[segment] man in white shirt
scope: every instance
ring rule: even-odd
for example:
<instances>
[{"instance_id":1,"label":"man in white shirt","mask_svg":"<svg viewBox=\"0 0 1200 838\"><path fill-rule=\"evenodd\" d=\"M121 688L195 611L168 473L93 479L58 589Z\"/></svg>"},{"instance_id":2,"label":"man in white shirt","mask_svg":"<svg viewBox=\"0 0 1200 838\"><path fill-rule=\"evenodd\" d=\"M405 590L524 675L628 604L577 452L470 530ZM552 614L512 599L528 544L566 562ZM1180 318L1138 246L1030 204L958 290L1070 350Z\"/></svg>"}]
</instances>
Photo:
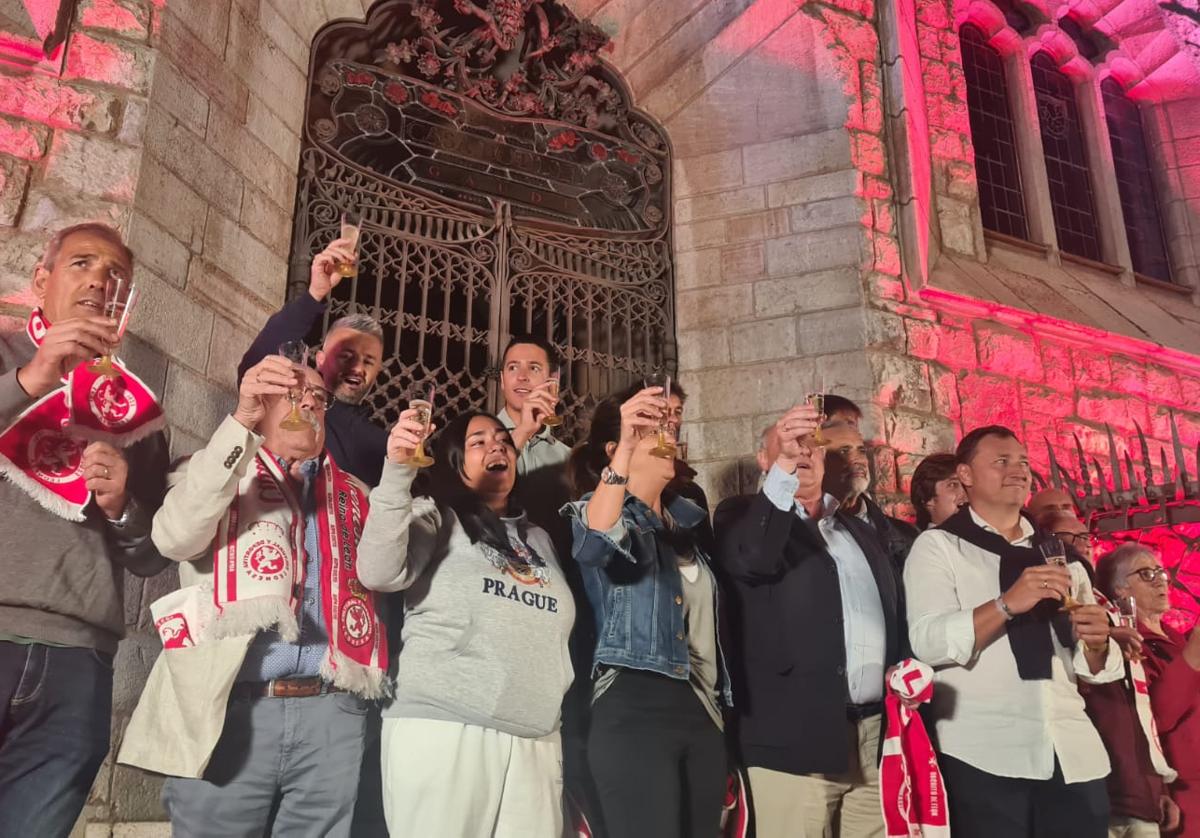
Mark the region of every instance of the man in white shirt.
<instances>
[{"instance_id":1,"label":"man in white shirt","mask_svg":"<svg viewBox=\"0 0 1200 838\"><path fill-rule=\"evenodd\" d=\"M910 641L915 657L937 668L932 709L954 834L979 838L1031 836L1038 838L1101 838L1107 834L1108 801L1104 781L1110 769L1104 745L1087 716L1075 682L1107 683L1123 676L1123 659L1116 643L1110 642L1108 621L1102 608L1097 606L1085 570L1075 562L1067 566L1046 564L1035 545L1039 533L1020 510L1030 491L1031 474L1026 450L1010 429L988 425L968 433L957 448L958 474L970 502L960 512L917 537L904 571ZM1084 605L1064 613L1059 605L1069 594Z\"/></svg>"}]
</instances>

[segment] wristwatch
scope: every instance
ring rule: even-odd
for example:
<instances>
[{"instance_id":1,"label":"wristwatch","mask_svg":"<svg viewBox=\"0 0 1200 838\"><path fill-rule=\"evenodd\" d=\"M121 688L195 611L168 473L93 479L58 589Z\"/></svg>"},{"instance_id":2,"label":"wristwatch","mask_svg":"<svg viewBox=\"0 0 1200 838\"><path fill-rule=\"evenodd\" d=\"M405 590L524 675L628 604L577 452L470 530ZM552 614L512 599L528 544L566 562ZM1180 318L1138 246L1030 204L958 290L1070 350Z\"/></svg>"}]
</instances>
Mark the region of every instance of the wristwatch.
<instances>
[{"instance_id":1,"label":"wristwatch","mask_svg":"<svg viewBox=\"0 0 1200 838\"><path fill-rule=\"evenodd\" d=\"M133 497L129 495L124 509L120 517L116 519L105 518L108 525L118 529L124 529L130 525L134 515L135 505L135 501Z\"/></svg>"},{"instance_id":2,"label":"wristwatch","mask_svg":"<svg viewBox=\"0 0 1200 838\"><path fill-rule=\"evenodd\" d=\"M1011 621L1016 616L1010 609L1003 597L1003 595L1000 595L993 601L999 611L1004 614L1006 621Z\"/></svg>"},{"instance_id":3,"label":"wristwatch","mask_svg":"<svg viewBox=\"0 0 1200 838\"><path fill-rule=\"evenodd\" d=\"M602 471L600 477L601 482L608 485L626 485L628 481L628 477L619 474L610 467L606 466Z\"/></svg>"}]
</instances>

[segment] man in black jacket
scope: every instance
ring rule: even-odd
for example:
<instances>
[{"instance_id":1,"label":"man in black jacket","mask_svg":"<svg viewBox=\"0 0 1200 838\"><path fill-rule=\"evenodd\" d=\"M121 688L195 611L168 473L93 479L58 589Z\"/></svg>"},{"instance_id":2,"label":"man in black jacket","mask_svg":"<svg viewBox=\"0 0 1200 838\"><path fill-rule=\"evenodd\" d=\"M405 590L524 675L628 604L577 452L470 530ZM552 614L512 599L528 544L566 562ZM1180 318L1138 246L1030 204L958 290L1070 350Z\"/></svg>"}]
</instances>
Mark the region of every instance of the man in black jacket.
<instances>
[{"instance_id":1,"label":"man in black jacket","mask_svg":"<svg viewBox=\"0 0 1200 838\"><path fill-rule=\"evenodd\" d=\"M378 322L365 314L355 314L340 319L331 325L315 358L328 390L334 393L336 401L326 414L326 447L336 463L371 487L378 484L386 451L387 431L371 422L368 411L361 403L374 385L383 361L383 332ZM312 265L308 292L295 298L270 318L243 357L238 369L239 382L246 371L267 356L277 353L282 343L306 339L325 311L329 294L342 278L336 268L339 263L356 261L353 243L347 239L336 239L315 258Z\"/></svg>"},{"instance_id":2,"label":"man in black jacket","mask_svg":"<svg viewBox=\"0 0 1200 838\"><path fill-rule=\"evenodd\" d=\"M734 688L740 713L739 739L750 782L759 838L790 836L884 836L877 771L885 671L902 658L907 646L899 573L869 524L838 509L838 502L823 486L825 453L808 438L817 425L814 409L797 405L764 433L757 459L765 478L758 494L727 499L714 516L720 563L732 582L735 618Z\"/></svg>"}]
</instances>

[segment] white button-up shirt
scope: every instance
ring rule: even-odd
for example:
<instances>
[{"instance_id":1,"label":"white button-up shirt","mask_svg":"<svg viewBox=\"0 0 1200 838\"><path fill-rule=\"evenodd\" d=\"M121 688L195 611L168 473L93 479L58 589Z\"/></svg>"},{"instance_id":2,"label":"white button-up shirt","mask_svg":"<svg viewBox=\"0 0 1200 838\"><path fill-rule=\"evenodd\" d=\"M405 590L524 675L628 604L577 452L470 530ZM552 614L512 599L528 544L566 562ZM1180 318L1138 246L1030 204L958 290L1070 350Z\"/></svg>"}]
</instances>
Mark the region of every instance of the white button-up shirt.
<instances>
[{"instance_id":1,"label":"white button-up shirt","mask_svg":"<svg viewBox=\"0 0 1200 838\"><path fill-rule=\"evenodd\" d=\"M1070 649L1063 647L1050 627L1054 652L1049 680L1022 680L1009 641L1003 633L976 655L973 610L998 598L1000 557L942 530L930 529L918 536L903 568L910 639L915 657L936 668L932 705L940 751L988 773L999 776L1043 780L1052 777L1056 755L1067 784L1106 777L1111 767L1102 741L1087 715L1075 678L1094 683L1117 681L1125 669L1118 645L1110 640L1105 668L1092 676L1079 641ZM1069 566L1075 599L1086 604L1096 602L1085 570L1073 562ZM1029 547L1034 533L1032 525L1022 516L1022 536L1011 543ZM971 510L974 522L990 532L998 532Z\"/></svg>"},{"instance_id":2,"label":"white button-up shirt","mask_svg":"<svg viewBox=\"0 0 1200 838\"><path fill-rule=\"evenodd\" d=\"M880 701L883 697L886 650L886 622L877 583L870 565L860 547L846 527L834 517L839 502L827 493L823 499L823 512L817 526L836 567L842 607L848 693L850 702L860 704ZM773 465L764 482L763 493L781 511L792 511L806 521L810 516L802 505L795 502L794 495L799 485L799 479Z\"/></svg>"}]
</instances>

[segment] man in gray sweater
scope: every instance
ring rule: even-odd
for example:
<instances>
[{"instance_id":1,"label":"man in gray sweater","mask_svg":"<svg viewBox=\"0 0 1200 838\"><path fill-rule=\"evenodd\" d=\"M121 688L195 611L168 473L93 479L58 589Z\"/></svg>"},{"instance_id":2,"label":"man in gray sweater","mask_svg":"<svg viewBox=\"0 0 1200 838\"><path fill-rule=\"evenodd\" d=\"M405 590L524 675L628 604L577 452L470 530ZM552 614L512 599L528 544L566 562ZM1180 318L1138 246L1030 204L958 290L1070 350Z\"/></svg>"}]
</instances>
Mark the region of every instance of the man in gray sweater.
<instances>
[{"instance_id":1,"label":"man in gray sweater","mask_svg":"<svg viewBox=\"0 0 1200 838\"><path fill-rule=\"evenodd\" d=\"M162 498L168 462L164 436L158 432L123 450L104 442L87 443L64 432L56 435L48 454L63 457L61 470L47 469L33 451L48 432L22 425L35 405L44 409L63 389L63 378L83 362L109 352L117 337L112 321L101 316L105 283L111 272L130 277L133 257L117 231L100 223L70 227L53 236L36 271L32 288L41 306L28 322L0 322L0 440L9 456L0 453L0 641L0 835L52 838L70 833L109 747L113 657L124 631L123 570L147 577L167 566L149 540L150 521ZM85 484L92 499L73 520L54 510L54 492L72 478ZM22 473L12 441L18 437L27 443L33 475Z\"/></svg>"}]
</instances>

